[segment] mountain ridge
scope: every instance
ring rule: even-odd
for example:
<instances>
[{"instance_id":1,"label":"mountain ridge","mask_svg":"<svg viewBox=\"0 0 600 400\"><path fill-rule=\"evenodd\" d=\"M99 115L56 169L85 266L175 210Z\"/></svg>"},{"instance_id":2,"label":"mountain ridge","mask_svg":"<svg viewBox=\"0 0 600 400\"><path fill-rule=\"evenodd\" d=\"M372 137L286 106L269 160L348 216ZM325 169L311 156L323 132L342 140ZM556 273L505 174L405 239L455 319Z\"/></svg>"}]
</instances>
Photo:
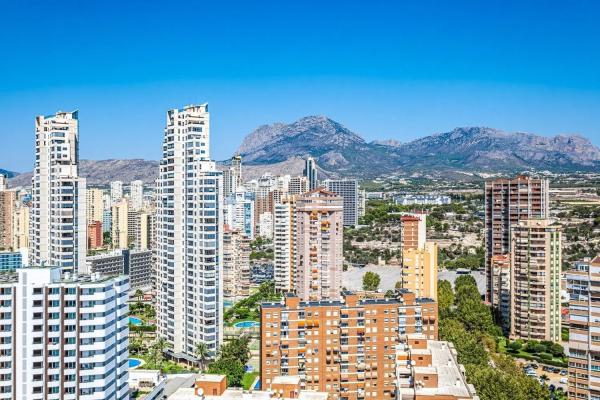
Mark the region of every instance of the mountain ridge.
<instances>
[{"instance_id":1,"label":"mountain ridge","mask_svg":"<svg viewBox=\"0 0 600 400\"><path fill-rule=\"evenodd\" d=\"M325 116L307 116L288 124L280 122L261 125L245 137L237 151L243 158L245 177L250 179L260 176L263 172L298 174L302 172L302 159L309 155L315 157L323 177L351 177L368 179L387 174L428 174L453 176L456 172L507 173L548 170L553 172L600 171L600 150L581 134L561 134L553 136L542 136L525 132L508 132L488 127L460 127L447 132L441 132L404 142L395 139L366 141L360 136L339 123ZM152 183L158 176L158 161L138 159L122 160L110 159L106 160L80 160L80 175L88 179L88 185L106 185L111 181L120 180L126 183L137 179ZM11 187L31 185L31 176L30 172L16 175L8 180ZM218 164L226 166L227 160Z\"/></svg>"}]
</instances>

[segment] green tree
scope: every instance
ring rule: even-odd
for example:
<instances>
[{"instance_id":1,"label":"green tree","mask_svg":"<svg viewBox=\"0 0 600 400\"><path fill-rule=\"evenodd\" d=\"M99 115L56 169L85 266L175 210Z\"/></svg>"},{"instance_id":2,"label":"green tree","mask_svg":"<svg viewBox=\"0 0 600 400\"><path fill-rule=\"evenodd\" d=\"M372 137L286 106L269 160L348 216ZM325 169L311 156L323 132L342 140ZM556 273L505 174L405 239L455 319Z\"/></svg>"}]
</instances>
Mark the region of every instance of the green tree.
<instances>
[{"instance_id":1,"label":"green tree","mask_svg":"<svg viewBox=\"0 0 600 400\"><path fill-rule=\"evenodd\" d=\"M135 297L139 300L137 301L141 301L141 300L143 296L143 292L139 289L138 288L135 292Z\"/></svg>"},{"instance_id":2,"label":"green tree","mask_svg":"<svg viewBox=\"0 0 600 400\"><path fill-rule=\"evenodd\" d=\"M454 303L454 294L451 283L446 280L439 280L438 283L438 305L440 313L447 313L450 311L451 307Z\"/></svg>"},{"instance_id":3,"label":"green tree","mask_svg":"<svg viewBox=\"0 0 600 400\"><path fill-rule=\"evenodd\" d=\"M380 276L376 273L369 271L364 274L363 279L363 290L368 291L375 291L378 289L380 282Z\"/></svg>"},{"instance_id":4,"label":"green tree","mask_svg":"<svg viewBox=\"0 0 600 400\"><path fill-rule=\"evenodd\" d=\"M198 343L195 349L195 355L199 362L200 370L204 370L206 361L210 358L210 354L209 350L206 344L202 342L201 342L199 343Z\"/></svg>"},{"instance_id":5,"label":"green tree","mask_svg":"<svg viewBox=\"0 0 600 400\"><path fill-rule=\"evenodd\" d=\"M448 318L447 319L441 320L439 326L439 335L441 339L452 342L455 346L458 353L458 361L463 364L487 365L488 361L488 354L481 340L475 335L467 332L463 324L459 320Z\"/></svg>"},{"instance_id":6,"label":"green tree","mask_svg":"<svg viewBox=\"0 0 600 400\"><path fill-rule=\"evenodd\" d=\"M454 285L455 287L455 291L458 292L460 288L467 285L471 285L477 288L477 284L473 276L472 276L468 274L464 275L460 275L460 276L456 278Z\"/></svg>"},{"instance_id":7,"label":"green tree","mask_svg":"<svg viewBox=\"0 0 600 400\"><path fill-rule=\"evenodd\" d=\"M250 353L249 344L250 338L246 335L241 336L241 337L233 339L229 341L220 348L219 353L219 358L232 359L236 359L240 361L243 366L248 362L250 358Z\"/></svg>"},{"instance_id":8,"label":"green tree","mask_svg":"<svg viewBox=\"0 0 600 400\"><path fill-rule=\"evenodd\" d=\"M208 370L209 374L223 374L227 376L228 386L233 387L240 387L244 374L244 365L238 359L232 358L224 358L220 357L218 360L210 364Z\"/></svg>"}]
</instances>

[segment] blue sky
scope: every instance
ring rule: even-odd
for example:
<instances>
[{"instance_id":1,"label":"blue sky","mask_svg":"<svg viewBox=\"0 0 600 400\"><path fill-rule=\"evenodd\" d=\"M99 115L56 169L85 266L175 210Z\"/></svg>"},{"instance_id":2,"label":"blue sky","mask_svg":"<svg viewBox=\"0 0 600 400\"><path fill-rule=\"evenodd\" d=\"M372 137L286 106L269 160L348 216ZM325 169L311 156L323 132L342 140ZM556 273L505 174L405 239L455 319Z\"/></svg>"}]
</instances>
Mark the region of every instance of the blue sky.
<instances>
[{"instance_id":1,"label":"blue sky","mask_svg":"<svg viewBox=\"0 0 600 400\"><path fill-rule=\"evenodd\" d=\"M209 102L212 118L212 154L215 159L229 158L245 135L262 123L290 122L309 114L327 115L368 139L391 138L404 141L460 126L483 125L511 131L524 131L542 134L579 133L600 144L600 3L589 1L554 2L550 1L444 1L384 2L377 1L169 2L106 2L4 2L0 20L0 168L22 171L30 170L33 162L34 116L62 110L80 109L80 157L91 159L124 158L159 159L166 110L192 103Z\"/></svg>"}]
</instances>

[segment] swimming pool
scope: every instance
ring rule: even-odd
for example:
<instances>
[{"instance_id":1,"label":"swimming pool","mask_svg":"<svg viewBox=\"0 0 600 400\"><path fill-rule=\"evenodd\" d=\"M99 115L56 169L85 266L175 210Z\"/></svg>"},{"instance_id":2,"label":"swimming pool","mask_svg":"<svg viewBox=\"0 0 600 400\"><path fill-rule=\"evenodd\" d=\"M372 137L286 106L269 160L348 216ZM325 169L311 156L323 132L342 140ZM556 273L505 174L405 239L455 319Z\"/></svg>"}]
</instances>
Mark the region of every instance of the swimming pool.
<instances>
[{"instance_id":1,"label":"swimming pool","mask_svg":"<svg viewBox=\"0 0 600 400\"><path fill-rule=\"evenodd\" d=\"M142 325L143 323L144 322L140 319L139 318L130 316L129 319L129 323L133 325Z\"/></svg>"},{"instance_id":2,"label":"swimming pool","mask_svg":"<svg viewBox=\"0 0 600 400\"><path fill-rule=\"evenodd\" d=\"M133 358L129 358L128 361L128 366L130 369L134 369L141 365L142 361L143 360Z\"/></svg>"},{"instance_id":3,"label":"swimming pool","mask_svg":"<svg viewBox=\"0 0 600 400\"><path fill-rule=\"evenodd\" d=\"M260 323L256 321L241 321L243 322L238 322L234 324L234 327L237 328L249 328L256 327L260 326Z\"/></svg>"}]
</instances>

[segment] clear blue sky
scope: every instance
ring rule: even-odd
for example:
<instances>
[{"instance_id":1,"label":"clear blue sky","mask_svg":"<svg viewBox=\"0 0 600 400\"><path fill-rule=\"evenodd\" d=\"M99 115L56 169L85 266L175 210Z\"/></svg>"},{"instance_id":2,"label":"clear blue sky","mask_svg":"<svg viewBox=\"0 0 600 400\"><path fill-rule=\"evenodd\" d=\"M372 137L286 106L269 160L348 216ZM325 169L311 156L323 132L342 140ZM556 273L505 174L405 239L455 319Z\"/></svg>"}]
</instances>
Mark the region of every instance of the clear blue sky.
<instances>
[{"instance_id":1,"label":"clear blue sky","mask_svg":"<svg viewBox=\"0 0 600 400\"><path fill-rule=\"evenodd\" d=\"M108 1L91 2L27 1L4 2L0 16L0 168L27 172L33 164L34 116L62 110L80 109L80 157L91 159L124 158L159 159L166 110L192 103L209 102L212 116L212 152L215 159L225 159L233 153L244 136L260 124L291 121L310 114L328 115L368 139L391 138L403 141L460 126L478 125L543 134L580 133L600 145L600 3L592 1L492 1L272 1L232 1L144 2Z\"/></svg>"}]
</instances>

